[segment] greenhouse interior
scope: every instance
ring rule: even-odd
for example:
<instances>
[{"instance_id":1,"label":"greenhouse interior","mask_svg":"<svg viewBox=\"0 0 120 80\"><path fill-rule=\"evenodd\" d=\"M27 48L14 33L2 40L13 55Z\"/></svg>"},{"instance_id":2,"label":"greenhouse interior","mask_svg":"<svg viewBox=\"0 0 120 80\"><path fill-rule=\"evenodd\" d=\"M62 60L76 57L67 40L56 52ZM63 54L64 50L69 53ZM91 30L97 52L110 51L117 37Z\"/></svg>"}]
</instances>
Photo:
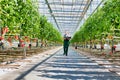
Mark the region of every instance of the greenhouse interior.
<instances>
[{"instance_id":1,"label":"greenhouse interior","mask_svg":"<svg viewBox=\"0 0 120 80\"><path fill-rule=\"evenodd\" d=\"M120 80L120 0L0 0L0 80Z\"/></svg>"}]
</instances>

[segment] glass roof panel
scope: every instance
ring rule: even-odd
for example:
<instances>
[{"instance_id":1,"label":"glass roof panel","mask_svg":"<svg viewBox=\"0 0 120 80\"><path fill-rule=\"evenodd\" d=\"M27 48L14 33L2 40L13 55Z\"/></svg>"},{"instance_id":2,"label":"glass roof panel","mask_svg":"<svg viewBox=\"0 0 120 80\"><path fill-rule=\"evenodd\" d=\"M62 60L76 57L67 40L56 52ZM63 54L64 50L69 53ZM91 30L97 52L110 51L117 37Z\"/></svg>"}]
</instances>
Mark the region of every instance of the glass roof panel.
<instances>
[{"instance_id":1,"label":"glass roof panel","mask_svg":"<svg viewBox=\"0 0 120 80\"><path fill-rule=\"evenodd\" d=\"M39 8L40 14L42 14L48 17L48 20L55 25L55 29L56 27L61 33L63 35L65 30L68 30L72 36L75 32L75 31L79 29L79 28L92 13L100 3L103 0L38 0L39 4Z\"/></svg>"}]
</instances>

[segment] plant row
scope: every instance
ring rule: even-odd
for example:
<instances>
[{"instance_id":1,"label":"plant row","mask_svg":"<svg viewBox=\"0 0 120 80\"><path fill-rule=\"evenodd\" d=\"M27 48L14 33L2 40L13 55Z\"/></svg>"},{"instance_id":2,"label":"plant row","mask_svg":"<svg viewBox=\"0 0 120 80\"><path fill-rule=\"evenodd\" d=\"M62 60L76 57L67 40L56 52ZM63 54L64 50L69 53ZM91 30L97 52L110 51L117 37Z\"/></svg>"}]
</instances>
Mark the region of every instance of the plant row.
<instances>
[{"instance_id":1,"label":"plant row","mask_svg":"<svg viewBox=\"0 0 120 80\"><path fill-rule=\"evenodd\" d=\"M36 6L35 2L31 0L0 0L0 21L1 35L1 39L5 38L10 39L8 38L12 36L12 40L14 35L15 38L17 36L19 40L19 41L23 39L24 39L23 36L25 37L29 37L30 39L34 38L39 39L42 41L50 41L54 42L52 41L60 42L62 41L60 33L54 28L53 24L49 23L46 17L42 15L40 15L40 12L38 10L38 6ZM7 32L6 30L7 28Z\"/></svg>"},{"instance_id":2,"label":"plant row","mask_svg":"<svg viewBox=\"0 0 120 80\"><path fill-rule=\"evenodd\" d=\"M96 43L94 44L100 43L101 45L103 41L104 42L107 40L113 41L114 40L118 40L119 42L120 32L119 34L120 30L120 7L119 3L120 5L120 0L107 0L102 7L99 7L86 21L83 25L84 26L80 27L79 31L76 32L71 41L73 43L77 42L78 44L78 42L83 44L87 44L90 43L88 44Z\"/></svg>"}]
</instances>

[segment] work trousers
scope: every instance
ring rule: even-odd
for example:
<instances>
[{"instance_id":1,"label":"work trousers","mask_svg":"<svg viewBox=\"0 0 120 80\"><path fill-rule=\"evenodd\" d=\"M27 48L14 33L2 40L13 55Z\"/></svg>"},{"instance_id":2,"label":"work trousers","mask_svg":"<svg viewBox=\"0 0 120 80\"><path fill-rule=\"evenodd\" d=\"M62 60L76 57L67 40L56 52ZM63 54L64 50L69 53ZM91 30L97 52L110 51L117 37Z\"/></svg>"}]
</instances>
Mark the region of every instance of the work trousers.
<instances>
[{"instance_id":1,"label":"work trousers","mask_svg":"<svg viewBox=\"0 0 120 80\"><path fill-rule=\"evenodd\" d=\"M63 49L64 47L64 53L63 54L67 56L68 54L69 41L70 40L64 40L64 44Z\"/></svg>"}]
</instances>

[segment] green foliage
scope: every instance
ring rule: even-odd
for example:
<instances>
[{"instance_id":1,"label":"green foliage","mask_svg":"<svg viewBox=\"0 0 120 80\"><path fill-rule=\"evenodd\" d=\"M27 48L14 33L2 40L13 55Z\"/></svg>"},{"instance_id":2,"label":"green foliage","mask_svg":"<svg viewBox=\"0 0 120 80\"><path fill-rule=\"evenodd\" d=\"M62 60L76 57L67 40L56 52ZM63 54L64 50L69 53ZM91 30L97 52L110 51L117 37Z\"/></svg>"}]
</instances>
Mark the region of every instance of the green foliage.
<instances>
[{"instance_id":1,"label":"green foliage","mask_svg":"<svg viewBox=\"0 0 120 80\"><path fill-rule=\"evenodd\" d=\"M82 27L78 32L76 32L72 40L72 42L82 42L89 41L97 39L102 39L102 37L106 38L106 35L109 33L117 32L118 31L114 31L114 29L120 29L120 7L119 3L120 5L120 0L108 0L104 5L102 8L98 8L98 10L89 17L86 21ZM79 37L77 36L83 36L81 37L77 38ZM118 34L117 36L119 36Z\"/></svg>"},{"instance_id":2,"label":"green foliage","mask_svg":"<svg viewBox=\"0 0 120 80\"><path fill-rule=\"evenodd\" d=\"M60 33L55 29L53 28L54 26L50 23L48 22L46 17L45 16L41 16L39 12L38 11L37 6L32 3L32 0L0 0L0 27L3 27L8 26L9 30L9 33L6 34L20 34L22 36L28 36L32 38L37 38L42 40L42 39L46 40L55 41L60 41L62 40L61 37Z\"/></svg>"}]
</instances>

